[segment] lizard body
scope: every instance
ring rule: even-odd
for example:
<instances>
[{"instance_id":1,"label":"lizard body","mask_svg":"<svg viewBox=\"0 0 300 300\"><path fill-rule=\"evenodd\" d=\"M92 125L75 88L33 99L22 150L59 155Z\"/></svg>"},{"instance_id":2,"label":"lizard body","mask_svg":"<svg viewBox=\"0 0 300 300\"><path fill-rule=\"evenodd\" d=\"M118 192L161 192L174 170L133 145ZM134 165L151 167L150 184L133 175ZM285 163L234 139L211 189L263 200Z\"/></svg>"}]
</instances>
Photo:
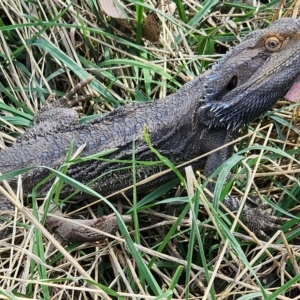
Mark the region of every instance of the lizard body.
<instances>
[{"instance_id":1,"label":"lizard body","mask_svg":"<svg viewBox=\"0 0 300 300\"><path fill-rule=\"evenodd\" d=\"M144 141L143 127L146 123L152 144L162 154L175 163L184 162L217 148L233 140L241 126L259 117L287 93L294 83L300 79L300 19L284 18L272 24L269 28L255 31L246 36L241 43L226 54L210 71L185 84L177 92L162 99L119 108L106 116L82 125L78 125L78 115L62 101L55 101L48 104L37 113L33 127L23 134L13 146L0 152L0 169L2 173L13 171L30 165L57 167L63 162L73 140L75 150L84 144L86 145L80 156L87 156L104 150L118 148L108 157L115 160L130 160L132 156L132 147L134 138L136 160L157 160ZM83 183L87 183L100 175L120 166L120 164L93 160L70 166L66 174ZM104 196L132 184L132 169L108 174L90 186ZM264 235L265 230L278 227L276 219L260 208L253 209L245 208L243 221L257 233ZM194 167L203 169L207 177L228 158L232 155L233 146L229 146L194 163ZM23 192L28 194L35 185L48 175L48 171L44 169L38 169L23 175ZM173 174L169 174L141 187L146 192L171 178ZM160 167L149 167L138 174L138 180L158 171ZM239 208L239 202L229 197L225 201L225 205L232 210ZM13 207L3 196L0 200L0 209L4 211ZM66 196L74 190L66 185L62 190L62 194ZM39 190L43 195L50 186L46 185ZM75 197L88 198L83 194L79 194Z\"/></svg>"}]
</instances>

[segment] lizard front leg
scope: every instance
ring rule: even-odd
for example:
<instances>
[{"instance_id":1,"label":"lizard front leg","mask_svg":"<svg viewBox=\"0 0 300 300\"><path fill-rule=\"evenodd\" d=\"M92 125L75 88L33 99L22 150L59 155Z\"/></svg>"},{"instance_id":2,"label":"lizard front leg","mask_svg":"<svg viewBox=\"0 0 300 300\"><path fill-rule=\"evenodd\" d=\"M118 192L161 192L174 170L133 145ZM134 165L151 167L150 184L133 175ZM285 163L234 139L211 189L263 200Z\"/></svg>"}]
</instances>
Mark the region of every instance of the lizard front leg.
<instances>
[{"instance_id":1,"label":"lizard front leg","mask_svg":"<svg viewBox=\"0 0 300 300\"><path fill-rule=\"evenodd\" d=\"M252 231L258 236L266 240L270 240L270 236L265 232L269 231L273 231L280 228L282 222L288 219L284 218L278 217L271 215L273 211L266 203L262 203L254 208L251 207L246 204L243 209L242 222ZM227 195L224 200L224 204L229 210L233 211L237 211L241 204L239 200L231 196Z\"/></svg>"},{"instance_id":2,"label":"lizard front leg","mask_svg":"<svg viewBox=\"0 0 300 300\"><path fill-rule=\"evenodd\" d=\"M254 208L251 207L246 204L243 209L242 220L245 225L258 236L268 240L269 236L265 233L268 231L272 231L280 228L280 224L286 219L271 215L272 211L268 205L264 203ZM211 154L206 161L204 172L205 176L208 177L222 164L232 155L233 149L233 144L218 151ZM209 131L209 133L205 139L205 144L210 146L210 150L215 149L232 141L235 137L236 133L232 131L219 129L218 130L214 129ZM224 205L231 211L237 211L242 203L239 200L227 194L224 201ZM211 181L208 185L208 189L213 193L215 186Z\"/></svg>"}]
</instances>

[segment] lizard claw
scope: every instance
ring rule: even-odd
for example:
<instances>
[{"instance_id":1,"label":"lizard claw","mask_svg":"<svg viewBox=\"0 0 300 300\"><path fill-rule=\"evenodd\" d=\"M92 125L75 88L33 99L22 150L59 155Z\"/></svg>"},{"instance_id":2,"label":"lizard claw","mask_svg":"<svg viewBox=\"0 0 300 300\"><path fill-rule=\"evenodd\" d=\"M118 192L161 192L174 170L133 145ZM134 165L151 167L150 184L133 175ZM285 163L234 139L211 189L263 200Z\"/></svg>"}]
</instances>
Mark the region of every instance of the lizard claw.
<instances>
[{"instance_id":1,"label":"lizard claw","mask_svg":"<svg viewBox=\"0 0 300 300\"><path fill-rule=\"evenodd\" d=\"M254 208L249 208L245 210L242 219L246 226L258 236L266 240L270 240L270 236L266 234L266 231L273 231L280 228L282 222L289 220L286 218L273 216L271 214L273 210L265 203L261 203L258 207Z\"/></svg>"}]
</instances>

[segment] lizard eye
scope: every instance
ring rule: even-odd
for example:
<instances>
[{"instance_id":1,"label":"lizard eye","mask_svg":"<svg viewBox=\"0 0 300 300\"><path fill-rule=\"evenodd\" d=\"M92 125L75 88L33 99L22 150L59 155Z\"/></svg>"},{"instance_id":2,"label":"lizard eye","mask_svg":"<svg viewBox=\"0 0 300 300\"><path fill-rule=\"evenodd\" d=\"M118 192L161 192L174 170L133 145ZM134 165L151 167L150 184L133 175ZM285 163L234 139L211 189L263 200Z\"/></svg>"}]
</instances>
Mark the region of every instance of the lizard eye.
<instances>
[{"instance_id":1,"label":"lizard eye","mask_svg":"<svg viewBox=\"0 0 300 300\"><path fill-rule=\"evenodd\" d=\"M279 50L282 44L280 40L276 37L268 37L270 38L266 39L265 44L265 48L270 51L275 51Z\"/></svg>"}]
</instances>

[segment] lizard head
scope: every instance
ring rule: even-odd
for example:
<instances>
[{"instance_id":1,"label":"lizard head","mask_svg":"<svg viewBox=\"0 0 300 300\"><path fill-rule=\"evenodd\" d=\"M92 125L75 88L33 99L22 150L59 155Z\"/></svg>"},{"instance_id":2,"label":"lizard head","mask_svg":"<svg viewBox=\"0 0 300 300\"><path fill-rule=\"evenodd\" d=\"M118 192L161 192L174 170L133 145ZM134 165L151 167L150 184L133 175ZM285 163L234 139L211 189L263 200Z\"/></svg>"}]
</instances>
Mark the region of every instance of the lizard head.
<instances>
[{"instance_id":1,"label":"lizard head","mask_svg":"<svg viewBox=\"0 0 300 300\"><path fill-rule=\"evenodd\" d=\"M206 76L205 85L205 96L200 100L201 104L198 112L201 116L200 121L210 127L218 127L237 128L246 123L259 117L274 105L276 101L283 97L300 78L300 19L287 18L283 18L273 23L268 29L257 30L251 33L244 38L241 43L226 54L213 68L210 74Z\"/></svg>"}]
</instances>

